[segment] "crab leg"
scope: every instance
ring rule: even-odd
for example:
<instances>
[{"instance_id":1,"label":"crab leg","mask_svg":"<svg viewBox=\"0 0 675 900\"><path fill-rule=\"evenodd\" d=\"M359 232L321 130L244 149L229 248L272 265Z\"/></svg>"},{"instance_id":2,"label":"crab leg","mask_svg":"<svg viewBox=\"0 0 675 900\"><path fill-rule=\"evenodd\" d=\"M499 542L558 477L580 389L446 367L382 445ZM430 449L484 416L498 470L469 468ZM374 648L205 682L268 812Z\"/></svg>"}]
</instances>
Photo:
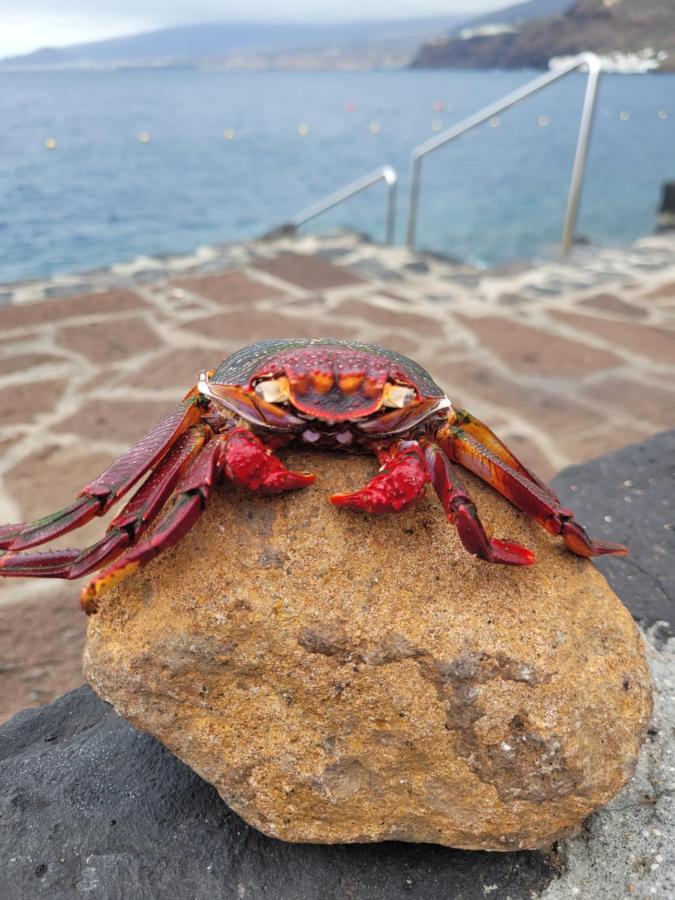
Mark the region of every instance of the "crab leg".
<instances>
[{"instance_id":1,"label":"crab leg","mask_svg":"<svg viewBox=\"0 0 675 900\"><path fill-rule=\"evenodd\" d=\"M192 461L178 486L175 501L169 510L161 519L151 534L127 551L86 586L81 593L81 606L88 615L97 612L99 596L110 587L132 574L160 553L174 546L188 533L202 513L218 475L223 472L236 483L264 493L273 493L305 486L313 482L313 475L288 471L273 455L258 438L245 428L237 428L230 432L218 435L209 442L203 452Z\"/></svg>"},{"instance_id":2,"label":"crab leg","mask_svg":"<svg viewBox=\"0 0 675 900\"><path fill-rule=\"evenodd\" d=\"M137 542L146 529L157 517L188 465L202 449L211 431L204 426L195 426L187 431L163 459L125 507L111 522L104 537L98 542L83 550L73 548L40 552L8 553L0 558L0 576L27 576L72 579L88 574L113 560L129 546Z\"/></svg>"},{"instance_id":3,"label":"crab leg","mask_svg":"<svg viewBox=\"0 0 675 900\"><path fill-rule=\"evenodd\" d=\"M518 472L549 495L556 504L560 505L560 500L550 487L524 466L510 450L494 433L488 426L464 409L455 409L451 418L451 424L457 426L477 440L481 444L488 449L514 470Z\"/></svg>"},{"instance_id":4,"label":"crab leg","mask_svg":"<svg viewBox=\"0 0 675 900\"><path fill-rule=\"evenodd\" d=\"M514 542L488 537L481 522L476 508L455 470L440 447L434 443L424 440L423 445L426 464L432 484L450 521L455 524L461 541L467 551L481 559L494 563L523 566L533 564L535 560L534 554L529 550Z\"/></svg>"},{"instance_id":5,"label":"crab leg","mask_svg":"<svg viewBox=\"0 0 675 900\"><path fill-rule=\"evenodd\" d=\"M145 474L158 462L186 429L198 422L202 414L200 398L190 397L158 424L136 444L127 451L97 478L83 489L77 499L67 507L31 523L19 523L0 526L0 549L15 551L26 549L47 542L84 524L96 516L102 515Z\"/></svg>"},{"instance_id":6,"label":"crab leg","mask_svg":"<svg viewBox=\"0 0 675 900\"><path fill-rule=\"evenodd\" d=\"M531 481L461 428L447 424L437 434L438 441L451 460L459 463L496 489L519 509L528 515L553 535L562 535L569 550L580 556L587 557L601 555L627 555L628 549L620 544L592 540L580 524L576 522L572 510L562 507L548 489L543 489L536 483Z\"/></svg>"},{"instance_id":7,"label":"crab leg","mask_svg":"<svg viewBox=\"0 0 675 900\"><path fill-rule=\"evenodd\" d=\"M88 615L97 612L99 596L106 590L130 575L163 551L172 547L184 537L202 513L206 502L210 494L223 453L224 436L215 438L191 464L179 484L175 502L162 518L152 533L126 552L111 565L98 574L81 592L81 606Z\"/></svg>"},{"instance_id":8,"label":"crab leg","mask_svg":"<svg viewBox=\"0 0 675 900\"><path fill-rule=\"evenodd\" d=\"M378 514L403 511L408 508L422 495L425 485L429 479L425 466L423 454L418 443L414 441L400 441L386 448L374 447L382 467L379 473L364 488L352 493L340 493L332 495L330 499L334 505Z\"/></svg>"}]
</instances>

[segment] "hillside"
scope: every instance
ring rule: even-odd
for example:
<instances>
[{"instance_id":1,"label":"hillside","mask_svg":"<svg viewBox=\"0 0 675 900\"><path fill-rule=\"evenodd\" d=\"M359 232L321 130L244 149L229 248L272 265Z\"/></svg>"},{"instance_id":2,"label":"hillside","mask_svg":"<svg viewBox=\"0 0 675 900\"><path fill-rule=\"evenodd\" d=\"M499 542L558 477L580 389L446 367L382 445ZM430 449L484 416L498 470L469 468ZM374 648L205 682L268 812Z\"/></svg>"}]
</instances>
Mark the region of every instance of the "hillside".
<instances>
[{"instance_id":1,"label":"hillside","mask_svg":"<svg viewBox=\"0 0 675 900\"><path fill-rule=\"evenodd\" d=\"M570 8L575 0L527 0L527 2L522 2L496 10L461 23L461 29L475 29L495 24L516 24L535 19L561 14Z\"/></svg>"},{"instance_id":2,"label":"hillside","mask_svg":"<svg viewBox=\"0 0 675 900\"><path fill-rule=\"evenodd\" d=\"M675 0L576 0L567 12L505 28L499 33L464 36L456 34L424 44L411 65L420 68L446 67L451 68L547 68L550 59L590 50L607 57L613 54L641 54L646 67L675 72Z\"/></svg>"},{"instance_id":3,"label":"hillside","mask_svg":"<svg viewBox=\"0 0 675 900\"><path fill-rule=\"evenodd\" d=\"M258 65L267 61L273 64L282 54L286 57L328 54L337 50L354 54L363 58L368 54L385 58L388 53L405 54L405 64L411 59L421 41L436 33L446 33L467 16L448 16L404 20L352 22L343 24L263 23L210 23L171 27L131 36L78 44L61 48L42 48L30 54L0 60L0 68L10 69L66 67L113 67L129 65L190 65L226 63L237 59L244 66L247 60Z\"/></svg>"}]
</instances>

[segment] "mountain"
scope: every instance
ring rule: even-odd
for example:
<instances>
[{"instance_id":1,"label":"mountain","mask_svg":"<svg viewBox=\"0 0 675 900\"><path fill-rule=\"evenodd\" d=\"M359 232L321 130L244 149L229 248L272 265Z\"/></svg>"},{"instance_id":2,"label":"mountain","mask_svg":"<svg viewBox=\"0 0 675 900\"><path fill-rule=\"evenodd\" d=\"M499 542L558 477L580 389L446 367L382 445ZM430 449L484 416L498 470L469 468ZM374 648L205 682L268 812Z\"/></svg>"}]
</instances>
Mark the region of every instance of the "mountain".
<instances>
[{"instance_id":1,"label":"mountain","mask_svg":"<svg viewBox=\"0 0 675 900\"><path fill-rule=\"evenodd\" d=\"M462 23L462 30L469 29L474 29L497 24L515 24L534 19L547 17L563 13L571 7L573 0L528 0L505 8L501 8Z\"/></svg>"},{"instance_id":2,"label":"mountain","mask_svg":"<svg viewBox=\"0 0 675 900\"><path fill-rule=\"evenodd\" d=\"M576 0L566 12L517 24L507 23L500 27L475 31L461 31L423 45L412 63L413 67L484 68L546 68L552 58L570 56L589 49L603 56L606 68L616 71L675 71L675 0Z\"/></svg>"},{"instance_id":3,"label":"mountain","mask_svg":"<svg viewBox=\"0 0 675 900\"><path fill-rule=\"evenodd\" d=\"M42 48L32 53L0 60L0 67L12 69L66 67L112 67L129 65L204 64L255 61L259 64L295 54L318 56L339 50L362 55L406 54L408 63L421 41L436 33L446 33L467 16L448 16L385 21L356 22L332 25L320 24L209 23L172 27L131 36L78 44L61 48Z\"/></svg>"}]
</instances>

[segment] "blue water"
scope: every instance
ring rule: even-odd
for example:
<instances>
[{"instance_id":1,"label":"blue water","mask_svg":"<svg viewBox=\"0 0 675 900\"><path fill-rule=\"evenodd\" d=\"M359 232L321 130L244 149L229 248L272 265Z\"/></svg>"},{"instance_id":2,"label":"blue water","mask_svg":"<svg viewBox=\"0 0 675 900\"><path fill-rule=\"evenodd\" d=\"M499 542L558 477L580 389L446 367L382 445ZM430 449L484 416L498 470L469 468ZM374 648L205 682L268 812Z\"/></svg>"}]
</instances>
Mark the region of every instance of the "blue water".
<instances>
[{"instance_id":1,"label":"blue water","mask_svg":"<svg viewBox=\"0 0 675 900\"><path fill-rule=\"evenodd\" d=\"M388 161L401 175L397 238L402 239L411 147L431 136L433 119L447 126L534 76L532 72L221 72L160 70L152 71L28 73L0 73L0 282L87 269L147 254L188 252L202 244L227 242L257 236L344 183ZM498 129L485 125L425 160L418 235L419 246L481 264L550 254L560 233L585 79L573 75L502 116ZM675 176L675 76L608 76L604 77L578 232L602 244L623 244L653 230L661 181ZM381 185L317 221L311 228L319 231L347 225L383 238L383 190ZM58 140L57 150L45 150L46 138ZM306 137L297 136L300 122L310 126ZM140 131L150 132L150 143L138 142ZM447 106L441 114L432 108L438 99ZM537 125L540 115L550 118L547 127ZM223 131L232 128L235 139L226 141ZM381 128L377 135L368 128L376 120Z\"/></svg>"}]
</instances>

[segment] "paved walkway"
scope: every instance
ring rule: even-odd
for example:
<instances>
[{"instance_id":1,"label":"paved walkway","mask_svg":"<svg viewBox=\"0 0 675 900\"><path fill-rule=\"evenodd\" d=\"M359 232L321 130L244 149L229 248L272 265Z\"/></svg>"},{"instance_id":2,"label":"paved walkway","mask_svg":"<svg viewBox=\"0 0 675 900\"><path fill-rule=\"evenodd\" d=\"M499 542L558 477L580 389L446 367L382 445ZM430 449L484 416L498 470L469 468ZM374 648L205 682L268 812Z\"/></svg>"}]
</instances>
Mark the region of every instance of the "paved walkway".
<instances>
[{"instance_id":1,"label":"paved walkway","mask_svg":"<svg viewBox=\"0 0 675 900\"><path fill-rule=\"evenodd\" d=\"M201 368L215 366L225 355L257 339L282 336L351 338L383 344L416 358L448 390L449 396L489 422L535 470L547 478L566 465L583 461L675 425L675 235L646 238L627 250L579 250L573 262L511 267L486 273L394 248L379 248L348 234L329 238L291 237L202 251L194 256L144 260L87 275L0 288L0 522L37 517L66 503L193 385ZM78 683L84 623L77 604L78 583L0 580L0 717L25 706L44 703ZM79 531L77 543L90 542L101 535L101 521Z\"/></svg>"}]
</instances>

